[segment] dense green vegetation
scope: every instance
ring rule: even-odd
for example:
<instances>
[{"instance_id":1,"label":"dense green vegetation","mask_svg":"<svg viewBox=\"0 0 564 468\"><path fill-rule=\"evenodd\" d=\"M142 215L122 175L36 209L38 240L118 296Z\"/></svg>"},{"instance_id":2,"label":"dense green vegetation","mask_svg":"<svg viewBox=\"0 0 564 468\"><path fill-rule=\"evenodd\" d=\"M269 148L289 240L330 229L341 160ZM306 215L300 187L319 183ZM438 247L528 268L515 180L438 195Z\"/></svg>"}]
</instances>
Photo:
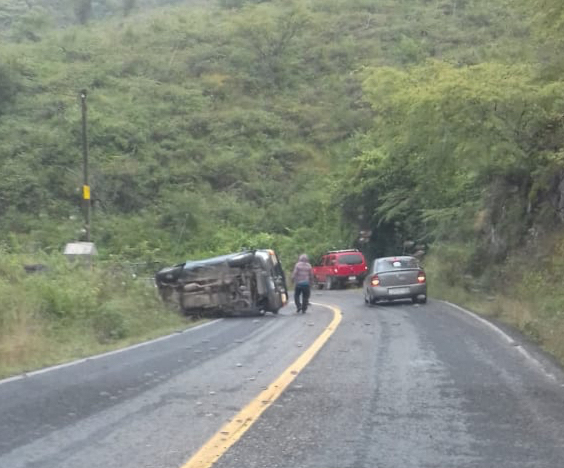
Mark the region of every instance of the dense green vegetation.
<instances>
[{"instance_id":1,"label":"dense green vegetation","mask_svg":"<svg viewBox=\"0 0 564 468\"><path fill-rule=\"evenodd\" d=\"M42 40L13 43L4 47L3 56L11 75L5 82L17 90L15 103L3 105L11 115L0 122L3 182L0 187L2 206L0 230L18 234L18 243L37 242L45 249L57 249L79 229L81 220L77 198L80 182L80 115L76 90L89 89L89 121L94 199L94 238L104 253L132 258L167 259L182 252L198 255L269 242L286 252L296 239L308 249L353 242L358 226L349 224L342 230L337 227L340 218L338 194L354 206L344 212L353 215L364 201L354 197L360 185L353 177L340 177L352 157L366 158L370 151L381 151L374 138L395 140L394 118L404 119L400 112L410 112L410 93L422 101L418 88L397 87L397 100L405 104L386 122L381 115L382 106L395 106L392 94L388 103L379 101L378 74L402 72L406 82L434 68L437 74L452 68L451 86L468 71L455 69L462 63L473 64L499 54L498 48L524 35L517 12L511 18L502 4L490 7L485 1L443 3L354 0L305 2L219 2L227 8L209 9L182 8L59 31L47 30ZM438 186L450 186L454 202L463 181L445 182L446 172ZM432 146L437 128L430 124L419 133ZM484 66L483 81L503 70ZM418 124L416 115L402 127L406 134ZM464 128L451 136L453 140L477 129ZM471 136L482 143L481 151L489 144L477 134ZM420 208L411 207L415 227ZM384 216L392 224L395 208ZM524 48L508 44L511 53Z\"/></svg>"},{"instance_id":2,"label":"dense green vegetation","mask_svg":"<svg viewBox=\"0 0 564 468\"><path fill-rule=\"evenodd\" d=\"M60 254L10 254L0 250L0 296L2 304L0 314L0 378L10 374L92 354L175 331L188 327L187 321L171 311L164 311L157 293L142 276L135 276L141 272L129 266L101 263L87 269L82 264L70 263ZM21 265L29 264L30 260L42 262L48 269L30 274L25 272Z\"/></svg>"},{"instance_id":3,"label":"dense green vegetation","mask_svg":"<svg viewBox=\"0 0 564 468\"><path fill-rule=\"evenodd\" d=\"M402 252L407 241L428 245L435 284L502 296L505 288L536 311L519 325L537 339L546 340L542 324L559 322L564 301L556 287L562 267L555 259L560 253L564 201L562 57L564 9L559 0L220 0L216 3L149 1L36 1L0 0L0 139L0 235L3 259L23 254L56 256L66 242L79 238L83 219L80 207L81 165L79 89L87 89L93 202L92 234L103 262L150 261L172 262L251 247L273 246L288 266L302 250L315 255L329 247L358 246L358 230L372 230L372 238L362 247L369 256ZM3 277L2 294L23 284ZM29 306L29 317L45 317L44 308Z\"/></svg>"}]
</instances>

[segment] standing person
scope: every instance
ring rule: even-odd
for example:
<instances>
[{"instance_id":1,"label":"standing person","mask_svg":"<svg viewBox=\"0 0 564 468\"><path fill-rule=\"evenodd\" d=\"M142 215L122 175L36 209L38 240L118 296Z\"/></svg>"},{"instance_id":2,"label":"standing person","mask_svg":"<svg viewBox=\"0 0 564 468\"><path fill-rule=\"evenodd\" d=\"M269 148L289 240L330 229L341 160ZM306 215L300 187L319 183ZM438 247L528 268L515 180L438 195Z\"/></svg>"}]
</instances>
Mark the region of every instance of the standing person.
<instances>
[{"instance_id":1,"label":"standing person","mask_svg":"<svg viewBox=\"0 0 564 468\"><path fill-rule=\"evenodd\" d=\"M310 291L310 287L313 282L313 269L306 254L301 254L298 261L295 265L292 275L292 279L294 283L295 289L294 297L296 308L296 313L305 313L309 304Z\"/></svg>"}]
</instances>

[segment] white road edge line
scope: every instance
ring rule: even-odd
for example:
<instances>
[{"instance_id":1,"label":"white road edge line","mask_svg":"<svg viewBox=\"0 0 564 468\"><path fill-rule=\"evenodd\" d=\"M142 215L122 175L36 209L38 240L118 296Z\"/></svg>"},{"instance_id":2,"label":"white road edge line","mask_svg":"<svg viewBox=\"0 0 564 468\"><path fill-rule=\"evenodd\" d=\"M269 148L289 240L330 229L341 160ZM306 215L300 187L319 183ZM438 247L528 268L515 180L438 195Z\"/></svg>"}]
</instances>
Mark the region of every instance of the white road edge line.
<instances>
[{"instance_id":1,"label":"white road edge line","mask_svg":"<svg viewBox=\"0 0 564 468\"><path fill-rule=\"evenodd\" d=\"M79 359L65 363L52 366L21 374L1 380L0 381L0 385L24 379L64 368L80 364L86 362L103 358L121 353L169 339L182 334L188 333L221 321L223 319L219 319L196 326L188 328L180 332L175 332L171 334L144 342L139 343L123 348Z\"/></svg>"},{"instance_id":2,"label":"white road edge line","mask_svg":"<svg viewBox=\"0 0 564 468\"><path fill-rule=\"evenodd\" d=\"M515 349L519 352L536 367L540 369L545 376L554 381L557 380L554 374L546 370L545 366L538 360L532 356L529 352L520 345L516 343L514 339L498 327L475 313L447 301L440 301L470 316L485 325L503 338L509 344L515 345Z\"/></svg>"}]
</instances>

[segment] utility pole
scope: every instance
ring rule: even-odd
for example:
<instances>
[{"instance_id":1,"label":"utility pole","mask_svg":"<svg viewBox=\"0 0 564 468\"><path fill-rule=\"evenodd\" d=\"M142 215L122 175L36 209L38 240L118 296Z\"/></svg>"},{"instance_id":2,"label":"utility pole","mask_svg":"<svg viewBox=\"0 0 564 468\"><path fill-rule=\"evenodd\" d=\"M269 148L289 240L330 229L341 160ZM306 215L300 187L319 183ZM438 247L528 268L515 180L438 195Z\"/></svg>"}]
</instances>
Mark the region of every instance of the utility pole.
<instances>
[{"instance_id":1,"label":"utility pole","mask_svg":"<svg viewBox=\"0 0 564 468\"><path fill-rule=\"evenodd\" d=\"M87 129L87 106L86 102L87 92L86 90L81 90L80 94L82 110L82 136L83 158L83 188L82 192L85 218L86 242L90 242L91 207L91 203L90 188L88 180L88 152Z\"/></svg>"}]
</instances>

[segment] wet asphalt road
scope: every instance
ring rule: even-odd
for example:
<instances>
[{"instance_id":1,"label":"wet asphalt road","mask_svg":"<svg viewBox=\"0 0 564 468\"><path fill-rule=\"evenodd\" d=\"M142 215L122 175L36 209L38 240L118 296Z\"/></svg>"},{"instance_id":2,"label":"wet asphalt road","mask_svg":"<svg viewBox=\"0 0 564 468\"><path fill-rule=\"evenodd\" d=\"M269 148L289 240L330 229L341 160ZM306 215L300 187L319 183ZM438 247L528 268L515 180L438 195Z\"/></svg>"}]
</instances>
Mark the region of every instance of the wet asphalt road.
<instances>
[{"instance_id":1,"label":"wet asphalt road","mask_svg":"<svg viewBox=\"0 0 564 468\"><path fill-rule=\"evenodd\" d=\"M314 292L312 301L340 306L344 319L323 349L278 399L213 467L394 468L520 467L564 468L564 376L561 370L515 335L513 342L470 315L437 301L415 306L408 302L365 307L360 290ZM0 468L39 467L180 468L200 446L297 358L330 322L333 313L317 304L305 316L295 315L289 306L276 317L224 320L138 348L21 379L0 384Z\"/></svg>"}]
</instances>

